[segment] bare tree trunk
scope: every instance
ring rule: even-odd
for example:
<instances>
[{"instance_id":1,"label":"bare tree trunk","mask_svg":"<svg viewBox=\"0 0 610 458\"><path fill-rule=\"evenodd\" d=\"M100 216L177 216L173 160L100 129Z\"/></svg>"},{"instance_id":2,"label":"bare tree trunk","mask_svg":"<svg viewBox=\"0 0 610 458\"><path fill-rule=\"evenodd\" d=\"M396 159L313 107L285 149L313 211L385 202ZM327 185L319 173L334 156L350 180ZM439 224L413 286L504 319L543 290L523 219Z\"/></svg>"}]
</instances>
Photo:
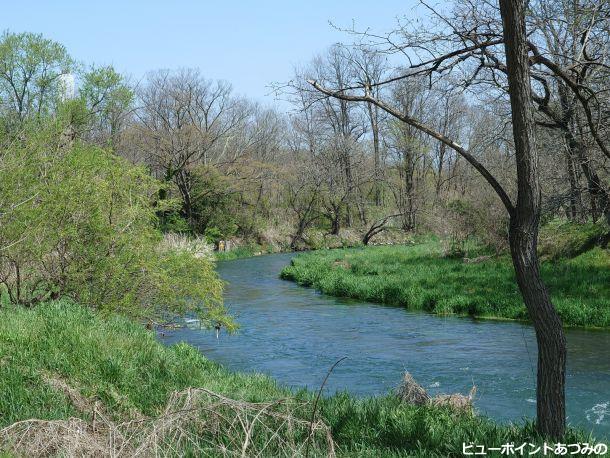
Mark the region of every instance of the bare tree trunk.
<instances>
[{"instance_id":1,"label":"bare tree trunk","mask_svg":"<svg viewBox=\"0 0 610 458\"><path fill-rule=\"evenodd\" d=\"M587 190L590 198L591 214L593 221L597 221L601 215L605 215L608 222L610 222L610 200L606 188L603 186L599 176L591 166L590 161L585 152L585 146L580 142L571 134L572 146L578 159L579 163L587 181Z\"/></svg>"},{"instance_id":2,"label":"bare tree trunk","mask_svg":"<svg viewBox=\"0 0 610 458\"><path fill-rule=\"evenodd\" d=\"M191 197L191 185L190 181L191 179L187 170L180 170L175 176L175 182L178 189L181 195L182 199L182 211L186 220L192 228L195 223L193 216L193 203Z\"/></svg>"},{"instance_id":3,"label":"bare tree trunk","mask_svg":"<svg viewBox=\"0 0 610 458\"><path fill-rule=\"evenodd\" d=\"M568 90L563 83L559 83L558 89L561 112L561 117L560 124L572 163L572 168L568 170L570 173L571 188L573 188L573 182L576 176L576 170L574 164L577 160L587 181L587 189L590 201L590 214L594 222L597 221L602 214L607 214L610 210L608 208L608 194L597 174L591 166L590 161L586 152L586 147L581 138L578 138L579 134L577 126L579 125L575 117L573 106L570 102L568 94ZM583 210L582 200L580 200L580 206ZM580 191L578 191L578 196L580 199Z\"/></svg>"},{"instance_id":4,"label":"bare tree trunk","mask_svg":"<svg viewBox=\"0 0 610 458\"><path fill-rule=\"evenodd\" d=\"M538 160L535 142L533 110L531 104L531 93L525 20L526 0L500 0L509 87L516 154L518 191L517 204L511 215L509 238L512 257L518 284L535 329L538 347L537 396L537 428L542 434L555 438L561 437L565 430L565 381L566 343L561 320L551 301L540 274L539 262L536 250L540 215L541 196L538 167Z\"/></svg>"},{"instance_id":5,"label":"bare tree trunk","mask_svg":"<svg viewBox=\"0 0 610 458\"><path fill-rule=\"evenodd\" d=\"M537 376L537 427L540 432L551 437L558 438L563 435L565 428L565 381L566 343L561 321L553 305L540 275L538 257L536 251L538 221L522 214L517 209L517 214L511 220L509 234L511 253L519 287L535 329L538 349Z\"/></svg>"},{"instance_id":6,"label":"bare tree trunk","mask_svg":"<svg viewBox=\"0 0 610 458\"><path fill-rule=\"evenodd\" d=\"M567 213L570 220L575 221L579 219L578 217L579 213L582 213L582 202L578 185L576 170L574 164L573 152L568 144L566 147L566 161L568 177L570 185L569 201L570 201L569 209Z\"/></svg>"},{"instance_id":7,"label":"bare tree trunk","mask_svg":"<svg viewBox=\"0 0 610 458\"><path fill-rule=\"evenodd\" d=\"M351 159L349 147L347 146L348 140L345 136L342 140L341 149L341 160L344 167L346 191L348 194L346 200L346 215L345 222L347 227L351 227L353 224L352 208L354 204L354 190Z\"/></svg>"},{"instance_id":8,"label":"bare tree trunk","mask_svg":"<svg viewBox=\"0 0 610 458\"><path fill-rule=\"evenodd\" d=\"M443 142L439 146L439 151L437 169L437 174L435 186L435 199L437 202L440 201L441 188L443 181L443 172L444 160L446 152L446 146Z\"/></svg>"},{"instance_id":9,"label":"bare tree trunk","mask_svg":"<svg viewBox=\"0 0 610 458\"><path fill-rule=\"evenodd\" d=\"M330 234L333 235L339 235L340 229L340 212L341 211L337 210L332 214L331 223L331 227Z\"/></svg>"},{"instance_id":10,"label":"bare tree trunk","mask_svg":"<svg viewBox=\"0 0 610 458\"><path fill-rule=\"evenodd\" d=\"M406 230L411 230L415 229L415 186L414 182L415 168L415 162L413 157L414 153L406 151L404 156L405 178L405 197L406 199L404 211L406 218L403 227Z\"/></svg>"},{"instance_id":11,"label":"bare tree trunk","mask_svg":"<svg viewBox=\"0 0 610 458\"><path fill-rule=\"evenodd\" d=\"M375 206L382 206L381 180L381 167L380 144L379 137L378 114L378 107L374 106L370 103L367 103L373 136L374 160L374 198Z\"/></svg>"}]
</instances>

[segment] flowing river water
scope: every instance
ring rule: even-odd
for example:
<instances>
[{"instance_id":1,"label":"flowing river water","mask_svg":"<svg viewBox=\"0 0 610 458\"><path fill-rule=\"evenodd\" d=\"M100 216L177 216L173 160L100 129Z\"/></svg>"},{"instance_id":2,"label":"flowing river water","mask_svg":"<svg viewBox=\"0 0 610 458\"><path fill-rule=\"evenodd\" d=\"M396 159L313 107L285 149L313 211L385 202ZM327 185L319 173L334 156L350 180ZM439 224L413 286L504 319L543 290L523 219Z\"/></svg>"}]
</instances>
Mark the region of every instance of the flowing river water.
<instances>
[{"instance_id":1,"label":"flowing river water","mask_svg":"<svg viewBox=\"0 0 610 458\"><path fill-rule=\"evenodd\" d=\"M234 336L221 333L219 340L213 331L187 328L174 331L164 338L167 343L185 341L199 348L204 355L232 370L266 373L285 385L318 389L328 370L340 358L348 356L333 372L326 385L325 394L343 390L359 396L386 394L397 386L404 371L408 370L431 394L460 392L467 393L474 383L477 388L475 406L479 412L500 421L516 420L535 417L536 342L532 327L523 323L437 316L405 309L331 297L278 278L280 270L289 263L293 254L277 254L218 263L218 273L226 281L225 302L242 327ZM569 424L594 431L597 437L610 437L610 332L568 329L567 411Z\"/></svg>"}]
</instances>

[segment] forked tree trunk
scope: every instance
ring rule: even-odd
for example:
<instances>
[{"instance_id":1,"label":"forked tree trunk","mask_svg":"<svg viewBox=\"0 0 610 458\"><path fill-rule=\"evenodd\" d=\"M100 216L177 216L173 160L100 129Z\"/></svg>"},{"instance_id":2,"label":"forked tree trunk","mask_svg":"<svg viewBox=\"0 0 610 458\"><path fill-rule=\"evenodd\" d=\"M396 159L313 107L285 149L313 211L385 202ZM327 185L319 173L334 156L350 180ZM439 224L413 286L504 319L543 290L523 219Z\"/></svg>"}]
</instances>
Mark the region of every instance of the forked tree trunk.
<instances>
[{"instance_id":1,"label":"forked tree trunk","mask_svg":"<svg viewBox=\"0 0 610 458\"><path fill-rule=\"evenodd\" d=\"M500 0L507 68L517 166L517 179L518 189L517 204L511 213L509 237L512 258L519 287L536 333L538 348L537 393L537 429L544 435L555 438L561 437L565 430L565 383L566 343L561 321L551 301L540 274L537 246L541 196L538 167L538 158L535 142L533 108L531 104L531 93L525 20L526 0Z\"/></svg>"}]
</instances>

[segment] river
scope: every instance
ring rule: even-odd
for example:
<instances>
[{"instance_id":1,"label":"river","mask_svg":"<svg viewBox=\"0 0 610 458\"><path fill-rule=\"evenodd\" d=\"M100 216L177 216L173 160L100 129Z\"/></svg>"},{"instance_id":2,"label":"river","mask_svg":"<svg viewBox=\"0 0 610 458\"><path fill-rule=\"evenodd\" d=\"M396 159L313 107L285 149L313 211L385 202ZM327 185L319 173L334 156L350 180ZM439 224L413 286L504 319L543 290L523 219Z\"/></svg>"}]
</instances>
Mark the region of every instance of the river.
<instances>
[{"instance_id":1,"label":"river","mask_svg":"<svg viewBox=\"0 0 610 458\"><path fill-rule=\"evenodd\" d=\"M405 309L331 297L277 278L282 267L288 264L293 254L277 254L218 263L218 272L227 283L224 302L242 327L236 335L221 334L219 339L209 330L181 329L168 334L164 339L168 343L185 341L199 348L204 355L232 370L266 373L285 385L318 389L331 365L340 358L348 356L333 372L327 383L325 393L330 394L344 390L359 396L386 394L396 387L406 369L432 394L460 392L467 393L474 383L477 387L475 406L479 412L500 421L516 420L535 417L536 344L532 327L523 323L437 316ZM599 437L610 437L610 332L568 329L567 407L568 423L593 431Z\"/></svg>"}]
</instances>

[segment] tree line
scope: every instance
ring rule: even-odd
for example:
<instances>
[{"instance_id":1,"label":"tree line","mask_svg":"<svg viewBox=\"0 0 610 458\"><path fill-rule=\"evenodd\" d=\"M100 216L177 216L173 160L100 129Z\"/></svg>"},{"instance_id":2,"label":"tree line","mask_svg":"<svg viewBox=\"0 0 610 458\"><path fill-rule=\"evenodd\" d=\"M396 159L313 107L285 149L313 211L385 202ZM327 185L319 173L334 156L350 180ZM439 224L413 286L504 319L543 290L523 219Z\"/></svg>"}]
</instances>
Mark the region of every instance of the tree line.
<instances>
[{"instance_id":1,"label":"tree line","mask_svg":"<svg viewBox=\"0 0 610 458\"><path fill-rule=\"evenodd\" d=\"M506 65L498 33L501 24L496 6L482 2L463 2L448 14L430 10L431 20L424 29L404 19L386 36L351 30L345 31L354 42L335 45L297 70L292 81L275 87L280 96L290 101L292 108L287 114L235 94L229 82L208 80L198 69L150 71L142 81L134 82L109 67L86 67L73 61L63 46L32 34L5 34L2 41L2 125L5 132L16 131L23 122L53 112L66 72L77 74L84 119L73 135L145 167L152 176L166 184L158 198L179 201L179 209L159 213L166 230L205 235L211 240L236 238L263 243L270 240L295 249L312 246L315 232L333 237L347 231L365 244L388 227L406 231L417 230L450 234L456 241L473 234L500 250L507 247L508 221L500 198L480 191L486 180L470 167L471 162L445 142L395 118L376 103L354 104L322 94L306 82L311 80L326 88L365 87L369 97L434 128L435 132L463 146L477 163L483 164L510 197L515 195L514 141L510 134ZM601 220L609 217L607 123L607 4L596 2L534 2L528 11L532 93L540 151L543 219L561 216L574 221ZM397 54L404 54L408 64L395 63Z\"/></svg>"}]
</instances>

